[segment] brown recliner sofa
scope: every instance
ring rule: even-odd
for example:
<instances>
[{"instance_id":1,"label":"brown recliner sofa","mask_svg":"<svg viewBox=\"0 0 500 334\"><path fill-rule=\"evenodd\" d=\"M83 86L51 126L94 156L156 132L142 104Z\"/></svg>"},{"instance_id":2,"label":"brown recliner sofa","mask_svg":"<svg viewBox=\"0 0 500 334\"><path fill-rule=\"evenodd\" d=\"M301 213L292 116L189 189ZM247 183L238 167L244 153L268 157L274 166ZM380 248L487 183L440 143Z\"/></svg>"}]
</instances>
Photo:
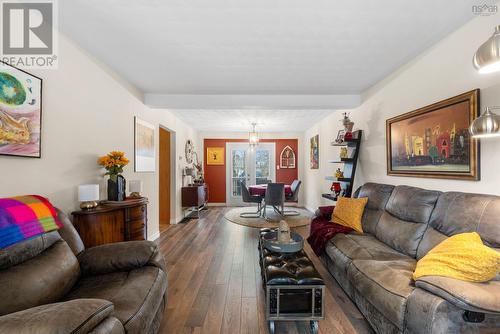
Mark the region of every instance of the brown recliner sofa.
<instances>
[{"instance_id":1,"label":"brown recliner sofa","mask_svg":"<svg viewBox=\"0 0 500 334\"><path fill-rule=\"evenodd\" d=\"M434 247L449 236L466 232L477 232L488 246L500 249L500 197L495 196L455 192L443 192L421 189L415 187L368 183L359 188L354 197L368 197L362 221L364 233L337 234L328 242L323 258L330 272L354 302L376 332L383 333L500 333L500 277L486 283L465 282L450 278L434 276L423 277L414 282L412 276L417 262ZM316 218L329 219L328 212Z\"/></svg>"},{"instance_id":2,"label":"brown recliner sofa","mask_svg":"<svg viewBox=\"0 0 500 334\"><path fill-rule=\"evenodd\" d=\"M62 212L58 211L63 228L19 243L0 251L0 333L157 333L166 304L167 274L164 259L155 243L148 241L135 241L103 245L86 249L72 224Z\"/></svg>"}]
</instances>

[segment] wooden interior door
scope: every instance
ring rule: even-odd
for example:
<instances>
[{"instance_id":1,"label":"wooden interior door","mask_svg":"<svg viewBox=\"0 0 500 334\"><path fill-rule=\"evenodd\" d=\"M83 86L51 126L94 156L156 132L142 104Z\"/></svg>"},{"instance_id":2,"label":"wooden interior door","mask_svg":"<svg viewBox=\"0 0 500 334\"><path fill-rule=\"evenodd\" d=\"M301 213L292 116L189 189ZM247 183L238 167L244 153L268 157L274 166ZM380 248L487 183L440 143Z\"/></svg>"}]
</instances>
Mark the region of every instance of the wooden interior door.
<instances>
[{"instance_id":1,"label":"wooden interior door","mask_svg":"<svg viewBox=\"0 0 500 334\"><path fill-rule=\"evenodd\" d=\"M170 206L171 200L171 135L169 131L160 127L159 132L159 215L160 231L170 224L171 210Z\"/></svg>"}]
</instances>

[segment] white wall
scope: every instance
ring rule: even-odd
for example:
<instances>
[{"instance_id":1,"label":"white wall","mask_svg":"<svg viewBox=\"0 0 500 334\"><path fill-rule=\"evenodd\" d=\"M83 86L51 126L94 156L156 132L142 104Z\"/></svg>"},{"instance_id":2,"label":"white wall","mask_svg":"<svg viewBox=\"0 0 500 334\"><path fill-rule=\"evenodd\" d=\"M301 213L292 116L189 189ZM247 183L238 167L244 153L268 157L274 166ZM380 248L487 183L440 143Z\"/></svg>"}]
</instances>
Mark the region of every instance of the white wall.
<instances>
[{"instance_id":1,"label":"white wall","mask_svg":"<svg viewBox=\"0 0 500 334\"><path fill-rule=\"evenodd\" d=\"M500 74L480 75L472 67L472 56L479 45L489 38L498 22L498 14L487 17L477 17L435 45L415 59L365 92L361 106L350 111L351 117L355 123L355 129L364 129L364 136L356 178L355 187L369 181L394 184L406 184L431 189L447 191L459 191L485 193L500 195L500 139L483 140L481 144L481 182L469 181L400 177L388 176L386 172L385 121L389 118L476 88L481 88L481 111L485 106L500 105ZM308 208L314 208L321 204L331 204L332 202L321 198L321 193L328 191L331 182L324 180L325 175L332 175L334 168L331 164L326 163L326 159L333 159L337 153L328 144L335 136L340 127L341 111L337 111L306 131L305 140L316 134L320 133L320 170L310 170L307 162L304 171L306 194L306 204ZM309 155L309 147L304 147L303 157Z\"/></svg>"},{"instance_id":2,"label":"white wall","mask_svg":"<svg viewBox=\"0 0 500 334\"><path fill-rule=\"evenodd\" d=\"M175 132L177 157L184 152L184 143L187 138L197 140L195 131L167 111L151 109L143 104L141 93L120 79L112 72L86 53L61 33L59 40L59 68L55 70L30 71L43 79L42 144L42 159L35 159L0 156L0 197L28 194L39 194L47 197L57 206L68 213L77 208L77 185L88 183L101 183L101 199L106 199L103 172L96 163L97 157L113 150L123 150L132 163L125 167L125 179L141 179L144 183L143 195L149 198L148 215L148 238L152 239L158 236L158 173L134 173L133 159L134 149L134 115L155 125L157 129L155 133L156 145L158 151L158 127L161 125ZM182 161L176 158L176 176L177 174L175 217L176 221L181 220L180 194Z\"/></svg>"}]
</instances>

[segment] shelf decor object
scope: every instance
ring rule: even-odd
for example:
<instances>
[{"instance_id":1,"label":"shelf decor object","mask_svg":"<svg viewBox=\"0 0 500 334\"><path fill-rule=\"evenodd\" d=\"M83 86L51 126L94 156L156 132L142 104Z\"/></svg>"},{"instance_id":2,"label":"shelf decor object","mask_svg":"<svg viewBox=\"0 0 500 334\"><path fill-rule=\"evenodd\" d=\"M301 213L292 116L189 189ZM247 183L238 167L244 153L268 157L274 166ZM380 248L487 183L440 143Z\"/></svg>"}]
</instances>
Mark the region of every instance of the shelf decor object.
<instances>
[{"instance_id":1,"label":"shelf decor object","mask_svg":"<svg viewBox=\"0 0 500 334\"><path fill-rule=\"evenodd\" d=\"M143 189L143 182L140 180L130 180L129 183L130 197L135 198L139 198L141 197L141 193Z\"/></svg>"},{"instance_id":2,"label":"shelf decor object","mask_svg":"<svg viewBox=\"0 0 500 334\"><path fill-rule=\"evenodd\" d=\"M473 64L476 69L479 73L483 74L496 72L500 70L500 26L496 26L493 34L486 42L481 45L475 53L473 57Z\"/></svg>"},{"instance_id":3,"label":"shelf decor object","mask_svg":"<svg viewBox=\"0 0 500 334\"><path fill-rule=\"evenodd\" d=\"M477 89L462 94L386 120L387 160L387 175L418 177L470 180L478 181L480 177L479 141L471 136L469 128L474 127L474 121L478 115L479 103L479 90Z\"/></svg>"},{"instance_id":4,"label":"shelf decor object","mask_svg":"<svg viewBox=\"0 0 500 334\"><path fill-rule=\"evenodd\" d=\"M107 182L107 186L108 200L113 201L123 201L125 198L126 180L122 175L124 166L128 165L129 161L125 156L124 152L118 151L112 151L104 156L99 157L97 163L105 169L106 169L106 173L103 175L109 175L109 178Z\"/></svg>"},{"instance_id":5,"label":"shelf decor object","mask_svg":"<svg viewBox=\"0 0 500 334\"><path fill-rule=\"evenodd\" d=\"M331 143L332 146L340 147L341 150L346 149L349 157L335 160L329 160L328 163L343 165L343 175L339 177L339 175L335 176L326 176L325 179L341 185L341 189L338 190L339 185L336 185L334 189L331 189L332 193L328 193L322 194L322 197L334 201L336 201L339 195L349 197L352 195L354 179L358 160L362 134L362 130L357 130L352 132L352 137L348 138L343 137L342 141L336 140Z\"/></svg>"},{"instance_id":6,"label":"shelf decor object","mask_svg":"<svg viewBox=\"0 0 500 334\"><path fill-rule=\"evenodd\" d=\"M96 208L98 205L97 201L99 200L99 184L87 184L83 185L78 185L78 200L80 203L80 208L83 210L88 210Z\"/></svg>"}]
</instances>

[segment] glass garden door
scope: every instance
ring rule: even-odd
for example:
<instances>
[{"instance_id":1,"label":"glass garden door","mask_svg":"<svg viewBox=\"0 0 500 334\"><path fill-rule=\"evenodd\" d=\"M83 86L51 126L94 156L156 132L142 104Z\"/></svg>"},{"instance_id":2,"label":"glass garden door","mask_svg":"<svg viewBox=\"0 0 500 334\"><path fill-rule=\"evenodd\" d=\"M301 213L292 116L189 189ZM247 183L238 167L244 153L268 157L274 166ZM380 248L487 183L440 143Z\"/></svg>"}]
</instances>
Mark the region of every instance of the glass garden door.
<instances>
[{"instance_id":1,"label":"glass garden door","mask_svg":"<svg viewBox=\"0 0 500 334\"><path fill-rule=\"evenodd\" d=\"M275 181L275 143L261 143L252 149L247 143L226 143L226 159L227 163L226 172L226 201L227 205L242 205L241 192L241 182L247 186Z\"/></svg>"}]
</instances>

